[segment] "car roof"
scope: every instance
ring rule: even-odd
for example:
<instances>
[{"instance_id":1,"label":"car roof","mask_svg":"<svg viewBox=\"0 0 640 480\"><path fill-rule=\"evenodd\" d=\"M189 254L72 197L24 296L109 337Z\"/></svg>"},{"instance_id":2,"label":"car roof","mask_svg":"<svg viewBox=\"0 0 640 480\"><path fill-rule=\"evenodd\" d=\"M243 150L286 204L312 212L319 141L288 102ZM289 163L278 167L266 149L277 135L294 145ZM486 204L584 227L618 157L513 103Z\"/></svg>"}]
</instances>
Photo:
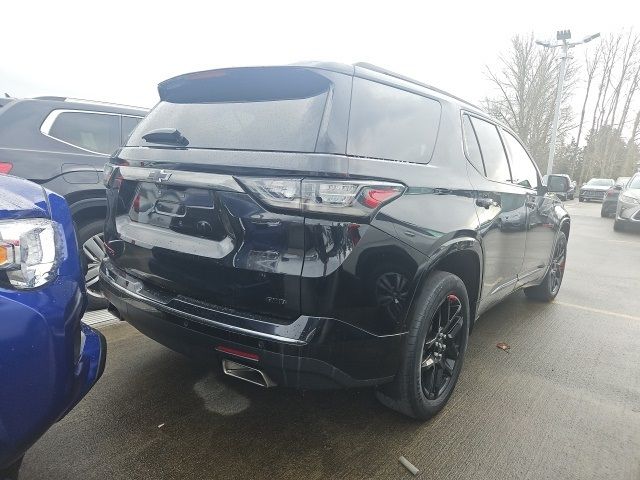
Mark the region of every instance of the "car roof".
<instances>
[{"instance_id":1,"label":"car roof","mask_svg":"<svg viewBox=\"0 0 640 480\"><path fill-rule=\"evenodd\" d=\"M326 62L311 61L307 62L299 62L291 65L322 69L355 76L376 80L384 79L385 83L402 88L407 86L407 84L426 90L431 94L435 94L439 97L444 98L465 108L486 115L486 113L478 106L449 92L434 86L370 63L366 62L358 62L352 65L345 64L334 62Z\"/></svg>"},{"instance_id":2,"label":"car roof","mask_svg":"<svg viewBox=\"0 0 640 480\"><path fill-rule=\"evenodd\" d=\"M474 113L477 113L488 118L488 114L478 106L470 102L434 86L422 82L366 62L359 62L352 65L335 62L311 61L304 61L286 65L279 65L282 67L299 67L325 70L368 79L376 81L381 81L389 85L404 89L409 88L413 90L421 91L437 98L444 99ZM229 70L226 68L221 68L189 73L201 73L218 70ZM231 67L234 68L251 68L249 67ZM166 79L164 83L173 79Z\"/></svg>"},{"instance_id":3,"label":"car roof","mask_svg":"<svg viewBox=\"0 0 640 480\"><path fill-rule=\"evenodd\" d=\"M34 101L46 103L55 108L75 109L86 110L127 115L138 116L144 117L150 110L146 108L119 104L106 102L55 96L42 96L29 99L20 99L20 101Z\"/></svg>"}]
</instances>

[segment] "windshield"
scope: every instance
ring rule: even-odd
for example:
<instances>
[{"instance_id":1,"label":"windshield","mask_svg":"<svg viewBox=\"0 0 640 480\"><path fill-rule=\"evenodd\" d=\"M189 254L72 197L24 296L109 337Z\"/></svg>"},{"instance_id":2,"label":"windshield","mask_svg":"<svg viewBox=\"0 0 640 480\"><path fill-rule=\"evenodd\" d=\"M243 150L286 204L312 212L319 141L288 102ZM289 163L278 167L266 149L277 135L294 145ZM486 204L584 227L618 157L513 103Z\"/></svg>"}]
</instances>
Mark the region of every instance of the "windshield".
<instances>
[{"instance_id":1,"label":"windshield","mask_svg":"<svg viewBox=\"0 0 640 480\"><path fill-rule=\"evenodd\" d=\"M628 189L640 189L640 175L635 175L628 186Z\"/></svg>"},{"instance_id":2,"label":"windshield","mask_svg":"<svg viewBox=\"0 0 640 480\"><path fill-rule=\"evenodd\" d=\"M592 179L588 181L586 185L591 186L612 186L614 183L612 179Z\"/></svg>"}]
</instances>

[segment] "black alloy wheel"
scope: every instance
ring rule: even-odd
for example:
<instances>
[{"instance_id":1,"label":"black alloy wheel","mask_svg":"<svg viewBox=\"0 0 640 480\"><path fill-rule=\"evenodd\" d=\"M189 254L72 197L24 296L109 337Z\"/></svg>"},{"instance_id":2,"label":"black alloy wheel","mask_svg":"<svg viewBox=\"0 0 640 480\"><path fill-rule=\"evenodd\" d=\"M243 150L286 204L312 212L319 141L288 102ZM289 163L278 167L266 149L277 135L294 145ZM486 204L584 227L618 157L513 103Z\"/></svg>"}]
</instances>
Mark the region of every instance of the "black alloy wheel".
<instances>
[{"instance_id":1,"label":"black alloy wheel","mask_svg":"<svg viewBox=\"0 0 640 480\"><path fill-rule=\"evenodd\" d=\"M382 274L378 277L375 283L375 296L379 305L384 308L392 319L397 319L403 311L409 296L409 282L406 276L402 273L394 271L390 271Z\"/></svg>"},{"instance_id":2,"label":"black alloy wheel","mask_svg":"<svg viewBox=\"0 0 640 480\"><path fill-rule=\"evenodd\" d=\"M564 232L559 232L555 245L553 255L547 273L540 284L532 287L524 288L525 296L533 300L548 302L552 301L557 295L560 289L564 275L567 255L567 238Z\"/></svg>"},{"instance_id":3,"label":"black alloy wheel","mask_svg":"<svg viewBox=\"0 0 640 480\"><path fill-rule=\"evenodd\" d=\"M557 295L561 285L564 273L566 261L567 243L564 233L557 241L549 272L551 292L553 296Z\"/></svg>"},{"instance_id":4,"label":"black alloy wheel","mask_svg":"<svg viewBox=\"0 0 640 480\"><path fill-rule=\"evenodd\" d=\"M462 348L464 320L462 310L462 304L459 298L451 292L441 304L433 318L424 344L421 365L421 382L424 395L431 400L435 400L446 391L451 380Z\"/></svg>"},{"instance_id":5,"label":"black alloy wheel","mask_svg":"<svg viewBox=\"0 0 640 480\"><path fill-rule=\"evenodd\" d=\"M424 420L431 418L443 408L452 394L462 367L468 339L470 320L470 314L468 294L464 282L454 274L442 271L432 271L419 287L419 293L409 306L408 323L408 330L405 336L400 366L393 380L379 387L376 394L381 403L397 411L414 418Z\"/></svg>"}]
</instances>

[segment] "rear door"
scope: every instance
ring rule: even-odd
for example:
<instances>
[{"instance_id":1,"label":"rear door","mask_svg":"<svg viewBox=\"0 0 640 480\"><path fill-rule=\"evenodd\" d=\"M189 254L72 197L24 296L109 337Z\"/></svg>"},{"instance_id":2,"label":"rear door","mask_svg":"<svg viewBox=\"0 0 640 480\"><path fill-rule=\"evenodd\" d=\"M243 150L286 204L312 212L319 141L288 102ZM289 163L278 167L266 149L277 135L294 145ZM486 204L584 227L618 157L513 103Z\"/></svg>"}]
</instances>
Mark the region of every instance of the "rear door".
<instances>
[{"instance_id":1,"label":"rear door","mask_svg":"<svg viewBox=\"0 0 640 480\"><path fill-rule=\"evenodd\" d=\"M484 267L481 308L486 309L514 290L523 262L526 238L526 192L511 182L511 174L504 146L496 125L485 119L472 115L465 114L462 118L467 155L475 168L469 169L471 181L477 191L476 208L479 221L484 253Z\"/></svg>"},{"instance_id":2,"label":"rear door","mask_svg":"<svg viewBox=\"0 0 640 480\"><path fill-rule=\"evenodd\" d=\"M549 262L556 234L559 227L554 220L554 200L548 195L543 193L538 189L541 183L539 173L533 161L517 138L507 131L502 130L502 136L508 152L513 181L523 192L527 212L526 245L524 260L518 276L520 284L532 282L542 277ZM550 176L549 183L555 177ZM566 178L560 176L565 182L567 182Z\"/></svg>"}]
</instances>

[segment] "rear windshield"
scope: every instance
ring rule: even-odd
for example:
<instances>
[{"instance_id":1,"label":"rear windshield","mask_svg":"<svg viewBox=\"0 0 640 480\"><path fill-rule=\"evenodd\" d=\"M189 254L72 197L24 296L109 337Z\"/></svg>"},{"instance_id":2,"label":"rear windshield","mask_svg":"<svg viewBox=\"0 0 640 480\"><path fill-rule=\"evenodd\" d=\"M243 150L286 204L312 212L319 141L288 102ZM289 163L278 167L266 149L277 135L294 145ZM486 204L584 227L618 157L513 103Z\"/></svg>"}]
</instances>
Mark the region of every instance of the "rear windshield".
<instances>
[{"instance_id":1,"label":"rear windshield","mask_svg":"<svg viewBox=\"0 0 640 480\"><path fill-rule=\"evenodd\" d=\"M592 179L588 181L586 185L593 186L612 186L614 183L612 179Z\"/></svg>"},{"instance_id":2,"label":"rear windshield","mask_svg":"<svg viewBox=\"0 0 640 480\"><path fill-rule=\"evenodd\" d=\"M189 147L198 148L314 152L332 84L326 77L307 68L245 68L204 72L177 77L160 84L159 89L162 101L156 106L134 131L127 144L131 146L153 146L141 137L154 129L175 128L189 141Z\"/></svg>"}]
</instances>

